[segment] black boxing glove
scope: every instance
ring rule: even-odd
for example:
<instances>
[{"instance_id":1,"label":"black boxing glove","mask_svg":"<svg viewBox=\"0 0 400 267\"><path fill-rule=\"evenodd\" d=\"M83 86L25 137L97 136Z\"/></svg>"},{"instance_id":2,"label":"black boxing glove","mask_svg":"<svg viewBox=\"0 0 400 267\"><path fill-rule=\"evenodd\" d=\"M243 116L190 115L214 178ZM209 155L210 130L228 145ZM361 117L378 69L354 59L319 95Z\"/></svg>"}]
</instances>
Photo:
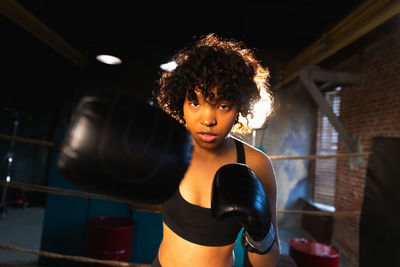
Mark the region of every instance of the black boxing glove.
<instances>
[{"instance_id":1,"label":"black boxing glove","mask_svg":"<svg viewBox=\"0 0 400 267\"><path fill-rule=\"evenodd\" d=\"M113 93L103 93L82 97L72 115L70 125L60 149L57 164L63 176L72 182L92 192L110 195L133 202L148 204L160 204L168 198L175 192L189 165L192 151L192 143L190 135L186 128L162 110L145 102L140 101L132 96Z\"/></svg>"},{"instance_id":2,"label":"black boxing glove","mask_svg":"<svg viewBox=\"0 0 400 267\"><path fill-rule=\"evenodd\" d=\"M213 219L220 220L232 216L240 216L244 230L241 237L241 241L242 245L247 251L259 254L265 254L271 249L275 241L275 233L271 218L267 197L262 185L254 171L245 164L235 163L222 166L216 173L213 181L211 207Z\"/></svg>"}]
</instances>

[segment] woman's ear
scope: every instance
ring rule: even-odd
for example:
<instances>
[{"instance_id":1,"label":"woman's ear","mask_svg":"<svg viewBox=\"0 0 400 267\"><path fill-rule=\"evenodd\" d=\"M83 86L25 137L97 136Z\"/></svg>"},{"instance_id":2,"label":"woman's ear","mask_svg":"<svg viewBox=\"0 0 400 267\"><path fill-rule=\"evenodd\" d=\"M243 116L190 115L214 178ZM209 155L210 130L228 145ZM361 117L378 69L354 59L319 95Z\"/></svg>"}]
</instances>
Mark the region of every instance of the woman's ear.
<instances>
[{"instance_id":1,"label":"woman's ear","mask_svg":"<svg viewBox=\"0 0 400 267\"><path fill-rule=\"evenodd\" d=\"M239 121L239 112L238 112L235 119L234 124L234 125L238 123Z\"/></svg>"}]
</instances>

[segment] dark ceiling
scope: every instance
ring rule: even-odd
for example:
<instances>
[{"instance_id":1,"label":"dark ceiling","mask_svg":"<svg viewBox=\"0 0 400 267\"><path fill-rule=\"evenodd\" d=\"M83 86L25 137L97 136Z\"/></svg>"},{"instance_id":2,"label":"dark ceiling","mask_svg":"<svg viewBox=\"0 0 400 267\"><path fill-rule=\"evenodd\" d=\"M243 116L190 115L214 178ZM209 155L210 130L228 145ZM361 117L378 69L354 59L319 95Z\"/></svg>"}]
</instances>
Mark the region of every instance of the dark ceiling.
<instances>
[{"instance_id":1,"label":"dark ceiling","mask_svg":"<svg viewBox=\"0 0 400 267\"><path fill-rule=\"evenodd\" d=\"M158 66L168 60L176 50L181 48L200 36L212 32L223 37L240 39L258 51L266 50L283 60L289 60L319 38L363 2L359 0L325 1L318 0L302 1L277 0L273 1L212 2L202 1L184 2L180 5L154 1L123 1L19 0L20 4L76 49L89 58L89 65L83 69L74 64L5 16L0 16L0 24L2 28L2 50L3 76L1 104L27 110L58 106L63 98L70 96L81 80L99 70L103 73L131 72L131 81L129 86L151 88L159 71ZM92 59L96 53L108 49L121 56L124 63L119 67L101 66Z\"/></svg>"}]
</instances>

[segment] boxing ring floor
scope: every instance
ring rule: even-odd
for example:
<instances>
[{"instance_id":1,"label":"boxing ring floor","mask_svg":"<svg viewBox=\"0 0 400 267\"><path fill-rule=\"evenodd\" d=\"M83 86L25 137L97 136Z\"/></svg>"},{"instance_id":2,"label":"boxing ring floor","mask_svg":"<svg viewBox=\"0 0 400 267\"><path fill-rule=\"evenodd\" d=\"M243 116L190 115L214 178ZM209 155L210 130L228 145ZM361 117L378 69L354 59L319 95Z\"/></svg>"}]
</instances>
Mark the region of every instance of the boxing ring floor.
<instances>
[{"instance_id":1,"label":"boxing ring floor","mask_svg":"<svg viewBox=\"0 0 400 267\"><path fill-rule=\"evenodd\" d=\"M42 227L44 212L44 207L28 207L24 209L20 208L9 208L7 215L4 218L0 219L0 244L5 244L17 246L34 250L40 250L40 243L42 232ZM4 250L0 250L0 266L37 266L38 256L30 254L20 253ZM279 232L282 254L289 254L289 240L296 237L313 238L300 227L296 229L279 228ZM355 267L347 262L341 255L339 267Z\"/></svg>"}]
</instances>

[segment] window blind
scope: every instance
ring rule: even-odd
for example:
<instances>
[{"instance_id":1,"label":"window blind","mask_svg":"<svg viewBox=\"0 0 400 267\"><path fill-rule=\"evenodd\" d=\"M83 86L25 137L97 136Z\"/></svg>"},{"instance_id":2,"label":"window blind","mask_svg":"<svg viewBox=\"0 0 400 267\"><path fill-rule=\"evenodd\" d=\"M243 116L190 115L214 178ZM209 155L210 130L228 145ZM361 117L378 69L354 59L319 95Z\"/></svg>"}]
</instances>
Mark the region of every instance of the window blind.
<instances>
[{"instance_id":1,"label":"window blind","mask_svg":"<svg viewBox=\"0 0 400 267\"><path fill-rule=\"evenodd\" d=\"M336 166L336 158L331 159L315 159L315 172L313 188L313 197L315 202L334 206L335 190ZM316 155L328 155L337 154L338 136L337 132L330 122L327 116L325 116L319 109L318 114L318 119L316 145ZM336 116L340 116L340 97L339 93L342 88L338 87L335 90L327 92L324 95L327 102L331 107Z\"/></svg>"}]
</instances>

